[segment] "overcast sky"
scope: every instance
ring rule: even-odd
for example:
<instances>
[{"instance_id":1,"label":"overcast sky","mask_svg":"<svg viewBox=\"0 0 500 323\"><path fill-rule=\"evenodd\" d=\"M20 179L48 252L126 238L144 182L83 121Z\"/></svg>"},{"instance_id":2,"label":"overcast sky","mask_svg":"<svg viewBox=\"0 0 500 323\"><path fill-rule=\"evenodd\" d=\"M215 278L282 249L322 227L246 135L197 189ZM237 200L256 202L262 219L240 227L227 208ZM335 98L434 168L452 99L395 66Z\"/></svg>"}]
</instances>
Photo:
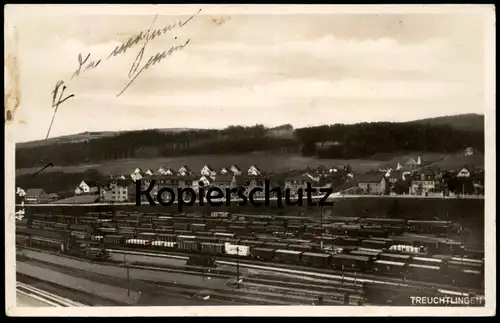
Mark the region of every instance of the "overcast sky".
<instances>
[{"instance_id":1,"label":"overcast sky","mask_svg":"<svg viewBox=\"0 0 500 323\"><path fill-rule=\"evenodd\" d=\"M58 80L64 80L67 87L65 94L76 95L60 106L49 137L91 131L99 131L181 127L198 128L221 128L233 124L274 126L286 123L299 127L311 125L381 121L401 121L445 115L484 112L484 48L485 44L484 17L478 14L320 14L294 14L283 11L265 15L254 10L243 15L204 10L183 27L173 29L147 43L142 64L152 55L191 40L187 46L144 71L120 97L116 96L129 81L129 71L143 43L139 42L122 55L106 59L113 49L150 26L155 12L160 13L152 27L159 29L188 16L168 15L164 8L134 15L126 14L92 13L83 9L71 12L53 11L47 8L17 10L6 16L10 26L16 26L17 35L6 50L16 54L20 76L20 105L15 115L16 142L45 138L53 113L51 92ZM104 58L99 65L75 78L70 78L77 67L79 52L90 60ZM196 6L182 12L197 12Z\"/></svg>"}]
</instances>

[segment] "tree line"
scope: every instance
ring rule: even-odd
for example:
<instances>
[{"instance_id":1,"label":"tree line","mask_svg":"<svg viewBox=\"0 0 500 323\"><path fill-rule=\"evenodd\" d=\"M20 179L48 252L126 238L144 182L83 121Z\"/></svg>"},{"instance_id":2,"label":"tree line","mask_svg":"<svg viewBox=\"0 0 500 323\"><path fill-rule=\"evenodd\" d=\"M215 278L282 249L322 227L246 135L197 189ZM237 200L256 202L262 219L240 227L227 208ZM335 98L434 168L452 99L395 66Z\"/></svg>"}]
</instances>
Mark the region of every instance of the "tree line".
<instances>
[{"instance_id":1,"label":"tree line","mask_svg":"<svg viewBox=\"0 0 500 323\"><path fill-rule=\"evenodd\" d=\"M233 126L220 130L189 130L177 132L169 132L158 130L131 131L92 140L31 147L16 148L16 168L36 167L47 161L60 166L81 164L129 158L147 158L210 154L232 154L259 151L300 151L303 156L315 156L321 158L339 158L343 159L367 157L375 153L400 151L439 152L454 152L469 146L484 152L484 133L480 131L461 131L445 125L428 125L405 123L362 123L351 125L333 125L295 129L294 138L268 136L268 129L261 125L251 127ZM318 142L330 142L337 142L336 145L324 148L316 146Z\"/></svg>"}]
</instances>

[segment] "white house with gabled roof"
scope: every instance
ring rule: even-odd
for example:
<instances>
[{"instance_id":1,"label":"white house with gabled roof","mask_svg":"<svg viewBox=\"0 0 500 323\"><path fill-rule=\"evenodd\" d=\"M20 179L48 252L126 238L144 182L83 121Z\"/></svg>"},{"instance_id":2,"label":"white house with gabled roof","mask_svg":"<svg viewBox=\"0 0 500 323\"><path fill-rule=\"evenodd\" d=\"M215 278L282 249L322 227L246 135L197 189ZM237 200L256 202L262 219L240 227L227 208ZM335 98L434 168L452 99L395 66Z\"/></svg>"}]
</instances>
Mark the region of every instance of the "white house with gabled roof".
<instances>
[{"instance_id":1,"label":"white house with gabled roof","mask_svg":"<svg viewBox=\"0 0 500 323\"><path fill-rule=\"evenodd\" d=\"M248 170L248 176L260 176L262 173L255 165L251 165L249 169Z\"/></svg>"}]
</instances>

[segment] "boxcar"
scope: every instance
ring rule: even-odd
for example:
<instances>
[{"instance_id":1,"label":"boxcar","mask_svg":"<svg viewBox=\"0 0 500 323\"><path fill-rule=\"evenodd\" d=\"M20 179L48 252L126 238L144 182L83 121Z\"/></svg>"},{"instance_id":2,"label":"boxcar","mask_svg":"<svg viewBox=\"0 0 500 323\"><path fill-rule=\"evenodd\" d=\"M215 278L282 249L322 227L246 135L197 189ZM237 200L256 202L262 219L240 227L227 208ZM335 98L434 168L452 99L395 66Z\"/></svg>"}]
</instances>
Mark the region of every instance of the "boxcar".
<instances>
[{"instance_id":1,"label":"boxcar","mask_svg":"<svg viewBox=\"0 0 500 323\"><path fill-rule=\"evenodd\" d=\"M302 251L290 250L286 250L278 249L274 251L274 260L279 261L277 262L292 264L296 264L300 263L300 256L302 253Z\"/></svg>"},{"instance_id":2,"label":"boxcar","mask_svg":"<svg viewBox=\"0 0 500 323\"><path fill-rule=\"evenodd\" d=\"M118 234L128 239L133 238L135 238L137 236L136 232L129 230L119 230Z\"/></svg>"},{"instance_id":3,"label":"boxcar","mask_svg":"<svg viewBox=\"0 0 500 323\"><path fill-rule=\"evenodd\" d=\"M31 245L36 246L42 248L59 251L63 252L66 250L65 245L63 240L58 239L54 239L41 237L31 236L31 237L30 241Z\"/></svg>"},{"instance_id":4,"label":"boxcar","mask_svg":"<svg viewBox=\"0 0 500 323\"><path fill-rule=\"evenodd\" d=\"M274 250L276 249L268 248L254 247L256 248L252 248L252 252L255 257L260 260L269 261L270 261L273 259L274 255Z\"/></svg>"},{"instance_id":5,"label":"boxcar","mask_svg":"<svg viewBox=\"0 0 500 323\"><path fill-rule=\"evenodd\" d=\"M381 274L400 276L405 273L406 269L406 264L403 262L399 262L384 260L377 260L373 262L372 268L373 272L378 273L383 273Z\"/></svg>"},{"instance_id":6,"label":"boxcar","mask_svg":"<svg viewBox=\"0 0 500 323\"><path fill-rule=\"evenodd\" d=\"M447 253L456 254L460 254L463 252L464 248L462 243L457 241L448 241L444 240L446 241L440 241L438 245L438 249L440 252Z\"/></svg>"},{"instance_id":7,"label":"boxcar","mask_svg":"<svg viewBox=\"0 0 500 323\"><path fill-rule=\"evenodd\" d=\"M205 231L206 229L206 224L192 223L194 224L190 224L190 228L191 230L196 232L201 231Z\"/></svg>"},{"instance_id":8,"label":"boxcar","mask_svg":"<svg viewBox=\"0 0 500 323\"><path fill-rule=\"evenodd\" d=\"M156 238L157 241L163 241L176 242L177 240L177 236L174 234L169 234L157 233Z\"/></svg>"},{"instance_id":9,"label":"boxcar","mask_svg":"<svg viewBox=\"0 0 500 323\"><path fill-rule=\"evenodd\" d=\"M248 232L249 229L247 227L243 226L234 225L230 225L229 224L228 229L233 232L238 233Z\"/></svg>"},{"instance_id":10,"label":"boxcar","mask_svg":"<svg viewBox=\"0 0 500 323\"><path fill-rule=\"evenodd\" d=\"M361 256L369 257L374 258L376 259L380 253L380 252L371 251L359 250L354 250L349 253L350 255Z\"/></svg>"},{"instance_id":11,"label":"boxcar","mask_svg":"<svg viewBox=\"0 0 500 323\"><path fill-rule=\"evenodd\" d=\"M224 244L220 243L202 242L200 244L200 251L204 253L211 254L223 254L224 248Z\"/></svg>"},{"instance_id":12,"label":"boxcar","mask_svg":"<svg viewBox=\"0 0 500 323\"><path fill-rule=\"evenodd\" d=\"M358 246L361 244L361 240L356 238L342 237L335 241L336 244L343 246Z\"/></svg>"},{"instance_id":13,"label":"boxcar","mask_svg":"<svg viewBox=\"0 0 500 323\"><path fill-rule=\"evenodd\" d=\"M264 241L252 240L242 240L241 239L240 244L245 245L252 246L256 247L261 246L264 244Z\"/></svg>"},{"instance_id":14,"label":"boxcar","mask_svg":"<svg viewBox=\"0 0 500 323\"><path fill-rule=\"evenodd\" d=\"M462 254L464 257L478 259L484 259L484 249L474 248L464 248Z\"/></svg>"},{"instance_id":15,"label":"boxcar","mask_svg":"<svg viewBox=\"0 0 500 323\"><path fill-rule=\"evenodd\" d=\"M356 236L361 237L365 237L369 238L374 237L386 238L389 236L388 232L384 229L380 228L374 229L376 228L362 228L357 231Z\"/></svg>"},{"instance_id":16,"label":"boxcar","mask_svg":"<svg viewBox=\"0 0 500 323\"><path fill-rule=\"evenodd\" d=\"M199 242L193 240L181 239L182 240L178 240L177 245L178 249L185 251L191 252L195 252L199 251Z\"/></svg>"},{"instance_id":17,"label":"boxcar","mask_svg":"<svg viewBox=\"0 0 500 323\"><path fill-rule=\"evenodd\" d=\"M176 247L177 243L172 241L156 240L154 241L152 241L151 244L152 248L156 248L161 249L165 248L167 249L171 249Z\"/></svg>"},{"instance_id":18,"label":"boxcar","mask_svg":"<svg viewBox=\"0 0 500 323\"><path fill-rule=\"evenodd\" d=\"M120 245L124 243L124 238L123 236L113 235L107 235L105 236L104 237L104 243L114 245Z\"/></svg>"},{"instance_id":19,"label":"boxcar","mask_svg":"<svg viewBox=\"0 0 500 323\"><path fill-rule=\"evenodd\" d=\"M99 232L104 235L117 235L115 234L119 231L115 228L99 228L98 231Z\"/></svg>"},{"instance_id":20,"label":"boxcar","mask_svg":"<svg viewBox=\"0 0 500 323\"><path fill-rule=\"evenodd\" d=\"M91 236L90 233L87 232L71 231L70 235L75 238L83 240L89 240Z\"/></svg>"},{"instance_id":21,"label":"boxcar","mask_svg":"<svg viewBox=\"0 0 500 323\"><path fill-rule=\"evenodd\" d=\"M158 228L154 230L155 233L162 234L173 234L174 232L173 228L162 228L160 229Z\"/></svg>"},{"instance_id":22,"label":"boxcar","mask_svg":"<svg viewBox=\"0 0 500 323\"><path fill-rule=\"evenodd\" d=\"M336 254L332 256L332 266L335 268L340 269L361 270L365 270L369 264L370 260L370 257L362 256L358 256L343 254Z\"/></svg>"},{"instance_id":23,"label":"boxcar","mask_svg":"<svg viewBox=\"0 0 500 323\"><path fill-rule=\"evenodd\" d=\"M283 249L287 248L287 244L283 243L273 242L265 242L264 245L265 248L279 249Z\"/></svg>"},{"instance_id":24,"label":"boxcar","mask_svg":"<svg viewBox=\"0 0 500 323\"><path fill-rule=\"evenodd\" d=\"M447 266L449 267L454 266L463 269L468 269L472 270L483 271L484 269L484 263L482 262L480 263L466 262L454 260L451 260L447 262Z\"/></svg>"},{"instance_id":25,"label":"boxcar","mask_svg":"<svg viewBox=\"0 0 500 323\"><path fill-rule=\"evenodd\" d=\"M402 226L390 226L386 228L387 233L390 235L396 235L396 236L404 234L405 230L406 232L406 227Z\"/></svg>"},{"instance_id":26,"label":"boxcar","mask_svg":"<svg viewBox=\"0 0 500 323\"><path fill-rule=\"evenodd\" d=\"M125 242L126 245L138 246L142 247L146 247L150 245L150 241L149 240L141 239L137 239L134 238L130 239L126 239Z\"/></svg>"},{"instance_id":27,"label":"boxcar","mask_svg":"<svg viewBox=\"0 0 500 323\"><path fill-rule=\"evenodd\" d=\"M303 252L301 257L301 261L303 264L310 265L316 267L328 267L330 263L331 256L328 254L323 253Z\"/></svg>"},{"instance_id":28,"label":"boxcar","mask_svg":"<svg viewBox=\"0 0 500 323\"><path fill-rule=\"evenodd\" d=\"M364 239L366 240L362 240L361 245L363 247L377 249L381 249L386 248L390 246L390 243L386 241L375 240L369 239Z\"/></svg>"},{"instance_id":29,"label":"boxcar","mask_svg":"<svg viewBox=\"0 0 500 323\"><path fill-rule=\"evenodd\" d=\"M292 244L288 245L288 247L289 249L294 250L305 252L311 251L311 247L310 245L302 244Z\"/></svg>"},{"instance_id":30,"label":"boxcar","mask_svg":"<svg viewBox=\"0 0 500 323\"><path fill-rule=\"evenodd\" d=\"M393 253L383 253L379 254L379 259L382 260L397 262L403 262L405 263L409 261L411 257L410 255L399 254Z\"/></svg>"},{"instance_id":31,"label":"boxcar","mask_svg":"<svg viewBox=\"0 0 500 323\"><path fill-rule=\"evenodd\" d=\"M407 266L408 270L408 274L411 279L416 280L427 280L431 281L436 282L440 281L441 277L442 277L439 266L434 266L415 264L411 263Z\"/></svg>"},{"instance_id":32,"label":"boxcar","mask_svg":"<svg viewBox=\"0 0 500 323\"><path fill-rule=\"evenodd\" d=\"M265 226L260 226L250 225L249 228L252 232L260 233L264 233L268 231L267 227Z\"/></svg>"},{"instance_id":33,"label":"boxcar","mask_svg":"<svg viewBox=\"0 0 500 323\"><path fill-rule=\"evenodd\" d=\"M138 233L136 238L149 241L153 241L156 240L156 233L148 232L144 232L146 233Z\"/></svg>"},{"instance_id":34,"label":"boxcar","mask_svg":"<svg viewBox=\"0 0 500 323\"><path fill-rule=\"evenodd\" d=\"M225 243L224 246L224 253L228 255L231 255L245 257L249 256L251 251L251 247L250 246L240 245L234 245L230 243Z\"/></svg>"},{"instance_id":35,"label":"boxcar","mask_svg":"<svg viewBox=\"0 0 500 323\"><path fill-rule=\"evenodd\" d=\"M431 258L414 256L410 259L410 263L415 264L425 265L430 266L439 266L441 269L444 263L442 259Z\"/></svg>"},{"instance_id":36,"label":"boxcar","mask_svg":"<svg viewBox=\"0 0 500 323\"><path fill-rule=\"evenodd\" d=\"M81 225L73 224L69 226L69 229L77 231L90 231L90 226L86 225Z\"/></svg>"}]
</instances>

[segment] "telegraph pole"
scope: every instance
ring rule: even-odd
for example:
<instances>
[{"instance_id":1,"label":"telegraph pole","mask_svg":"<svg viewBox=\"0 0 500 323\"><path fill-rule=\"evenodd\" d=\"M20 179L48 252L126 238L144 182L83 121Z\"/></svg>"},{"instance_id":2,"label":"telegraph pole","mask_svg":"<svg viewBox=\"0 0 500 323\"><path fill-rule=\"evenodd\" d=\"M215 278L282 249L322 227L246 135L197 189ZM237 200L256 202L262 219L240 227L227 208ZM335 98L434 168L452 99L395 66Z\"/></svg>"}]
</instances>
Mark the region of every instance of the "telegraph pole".
<instances>
[{"instance_id":1,"label":"telegraph pole","mask_svg":"<svg viewBox=\"0 0 500 323\"><path fill-rule=\"evenodd\" d=\"M126 261L126 254L123 254L124 258L124 265L126 269L127 281L127 296L130 297L130 277L129 268Z\"/></svg>"},{"instance_id":2,"label":"telegraph pole","mask_svg":"<svg viewBox=\"0 0 500 323\"><path fill-rule=\"evenodd\" d=\"M321 234L320 247L322 251L323 249L323 209L321 205L319 205L319 201L318 200L318 204L320 208L320 230Z\"/></svg>"},{"instance_id":3,"label":"telegraph pole","mask_svg":"<svg viewBox=\"0 0 500 323\"><path fill-rule=\"evenodd\" d=\"M239 262L239 246L236 247L237 257L237 271L236 276L237 274L236 279L238 286L239 284L240 277Z\"/></svg>"}]
</instances>

